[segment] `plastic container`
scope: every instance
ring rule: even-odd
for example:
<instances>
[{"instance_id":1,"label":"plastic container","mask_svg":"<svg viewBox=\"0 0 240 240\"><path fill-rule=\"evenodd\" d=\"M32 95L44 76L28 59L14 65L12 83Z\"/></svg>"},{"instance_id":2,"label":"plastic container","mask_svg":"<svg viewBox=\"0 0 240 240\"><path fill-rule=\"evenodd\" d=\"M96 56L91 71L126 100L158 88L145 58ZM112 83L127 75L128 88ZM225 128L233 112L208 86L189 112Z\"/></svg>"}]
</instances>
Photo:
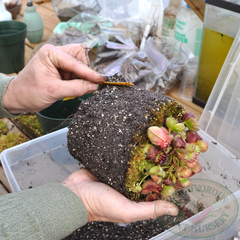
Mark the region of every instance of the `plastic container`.
<instances>
[{"instance_id":1,"label":"plastic container","mask_svg":"<svg viewBox=\"0 0 240 240\"><path fill-rule=\"evenodd\" d=\"M25 13L23 17L23 22L26 23L27 27L27 39L32 43L37 43L41 41L43 34L43 30L44 28L43 23L41 17L36 10L36 8L37 7L33 6L32 2L28 2L26 7L25 8Z\"/></svg>"},{"instance_id":2,"label":"plastic container","mask_svg":"<svg viewBox=\"0 0 240 240\"><path fill-rule=\"evenodd\" d=\"M197 57L193 57L195 58L190 59L184 67L183 70L183 74L181 78L181 82L180 87L178 93L178 94L181 98L191 101L194 94L196 78L197 76L198 62L199 58Z\"/></svg>"},{"instance_id":3,"label":"plastic container","mask_svg":"<svg viewBox=\"0 0 240 240\"><path fill-rule=\"evenodd\" d=\"M234 39L237 33L239 28L240 14L240 2L235 3L228 1L218 0L220 1L212 0L206 0L203 37L201 49L201 53L196 88L193 100L194 103L202 107L204 107L216 81L228 53L232 45Z\"/></svg>"},{"instance_id":4,"label":"plastic container","mask_svg":"<svg viewBox=\"0 0 240 240\"><path fill-rule=\"evenodd\" d=\"M223 145L236 156L240 159L240 152L239 148L240 138L240 97L239 99L240 86L240 30L235 38L235 39L218 77L218 78L210 95L201 117L200 122L201 128Z\"/></svg>"},{"instance_id":5,"label":"plastic container","mask_svg":"<svg viewBox=\"0 0 240 240\"><path fill-rule=\"evenodd\" d=\"M5 73L17 73L24 68L24 64L25 41L27 25L24 23L16 21L2 21L0 24L0 72Z\"/></svg>"},{"instance_id":6,"label":"plastic container","mask_svg":"<svg viewBox=\"0 0 240 240\"><path fill-rule=\"evenodd\" d=\"M82 101L85 101L85 99L78 99L80 100L72 99L67 101L63 101L62 99L56 102L47 108L40 111L41 112L36 112L37 118L42 127L44 135L52 131L54 131L67 127L72 119L73 115L76 113L78 108Z\"/></svg>"},{"instance_id":7,"label":"plastic container","mask_svg":"<svg viewBox=\"0 0 240 240\"><path fill-rule=\"evenodd\" d=\"M46 183L53 182L61 182L70 174L80 168L79 162L71 157L67 148L67 133L68 129L66 128L57 131L3 151L1 155L2 164L11 187L14 192L30 188L39 186ZM200 161L204 169L201 173L196 175L191 178L193 182L203 185L203 183L210 184L217 184L214 186L220 186L221 192L219 195L224 202L221 201L222 205L214 206L214 210L205 219L201 221L202 227L226 209L230 220L225 231L220 232L214 231L216 234L214 238L206 235L206 239L231 239L237 232L239 225L240 216L238 214L238 203L240 203L240 193L239 188L240 174L239 176L240 166L238 160L226 149L207 134L201 130L197 133L209 143L209 148L207 152L200 155ZM172 228L153 238L154 239L164 240L185 239L186 234L182 226L195 226L194 222L199 219L190 218ZM193 204L201 200L207 206L211 207L216 201L214 196L215 202L209 197L204 197L204 191L192 191L189 195ZM187 239L193 239L190 231ZM194 236L198 238L199 234L194 232ZM170 221L167 215L165 221ZM234 191L234 195L230 194ZM227 238L222 237L227 235ZM203 233L199 233L201 234L203 238ZM200 199L199 194L202 196Z\"/></svg>"},{"instance_id":8,"label":"plastic container","mask_svg":"<svg viewBox=\"0 0 240 240\"><path fill-rule=\"evenodd\" d=\"M3 0L5 4L5 6L8 12L9 11L11 14L13 19L15 19L20 12L22 7L22 5L21 0Z\"/></svg>"},{"instance_id":9,"label":"plastic container","mask_svg":"<svg viewBox=\"0 0 240 240\"><path fill-rule=\"evenodd\" d=\"M61 182L72 173L78 170L81 166L78 161L71 157L67 149L67 137L66 137L68 129L65 128L44 136L40 137L19 145L13 148L9 148L8 150L1 153L1 158L3 167L12 190L14 192L34 187L40 186L40 185L52 182Z\"/></svg>"},{"instance_id":10,"label":"plastic container","mask_svg":"<svg viewBox=\"0 0 240 240\"><path fill-rule=\"evenodd\" d=\"M199 56L200 52L202 36L202 32L203 24L199 17L193 11L188 5L183 7L178 11L176 18L175 35L175 39L179 42L176 45L175 49L175 53L177 53L179 49L181 42L187 46L192 52L195 56Z\"/></svg>"},{"instance_id":11,"label":"plastic container","mask_svg":"<svg viewBox=\"0 0 240 240\"><path fill-rule=\"evenodd\" d=\"M176 20L176 16L179 10L183 5L183 0L171 0L169 3L168 7L164 9L163 23L162 32L162 36L170 37L171 38L175 38L175 30Z\"/></svg>"}]
</instances>

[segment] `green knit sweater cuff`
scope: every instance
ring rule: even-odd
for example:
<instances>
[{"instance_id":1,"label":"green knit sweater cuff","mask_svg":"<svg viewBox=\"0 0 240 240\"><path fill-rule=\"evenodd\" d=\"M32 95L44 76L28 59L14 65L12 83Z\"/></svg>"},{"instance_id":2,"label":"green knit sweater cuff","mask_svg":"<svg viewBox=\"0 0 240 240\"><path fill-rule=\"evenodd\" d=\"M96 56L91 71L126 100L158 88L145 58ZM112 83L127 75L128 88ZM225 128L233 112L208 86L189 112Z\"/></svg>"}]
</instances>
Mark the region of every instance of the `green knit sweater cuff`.
<instances>
[{"instance_id":1,"label":"green knit sweater cuff","mask_svg":"<svg viewBox=\"0 0 240 240\"><path fill-rule=\"evenodd\" d=\"M16 115L10 114L4 107L3 102L3 98L7 88L10 82L15 76L7 76L1 73L0 74L0 87L1 85L0 90L0 118L3 117L14 118L20 115L21 114Z\"/></svg>"},{"instance_id":2,"label":"green knit sweater cuff","mask_svg":"<svg viewBox=\"0 0 240 240\"><path fill-rule=\"evenodd\" d=\"M6 239L30 239L39 240L45 239L58 240L69 235L71 233L78 228L86 224L88 220L88 214L84 205L77 195L69 189L58 183L51 183L39 187L1 196L0 213L1 211L0 221L1 225L0 230L0 239L6 235L2 236L1 233L7 233L12 236Z\"/></svg>"}]
</instances>

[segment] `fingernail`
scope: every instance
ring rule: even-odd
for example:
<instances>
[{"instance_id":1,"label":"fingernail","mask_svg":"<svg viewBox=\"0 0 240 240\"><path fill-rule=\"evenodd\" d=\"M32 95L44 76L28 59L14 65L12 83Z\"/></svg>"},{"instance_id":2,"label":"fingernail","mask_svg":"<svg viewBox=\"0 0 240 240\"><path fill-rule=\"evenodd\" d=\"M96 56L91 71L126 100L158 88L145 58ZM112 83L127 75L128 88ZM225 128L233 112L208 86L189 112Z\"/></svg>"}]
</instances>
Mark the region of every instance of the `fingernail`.
<instances>
[{"instance_id":1,"label":"fingernail","mask_svg":"<svg viewBox=\"0 0 240 240\"><path fill-rule=\"evenodd\" d=\"M94 91L98 89L98 84L93 83L89 83L89 90L90 92Z\"/></svg>"},{"instance_id":2,"label":"fingernail","mask_svg":"<svg viewBox=\"0 0 240 240\"><path fill-rule=\"evenodd\" d=\"M168 209L168 210L166 214L168 215L177 216L179 211L180 210L176 207L171 207L169 208Z\"/></svg>"},{"instance_id":3,"label":"fingernail","mask_svg":"<svg viewBox=\"0 0 240 240\"><path fill-rule=\"evenodd\" d=\"M99 72L99 75L103 78L105 79L103 80L106 80L106 76L104 74L100 74Z\"/></svg>"}]
</instances>

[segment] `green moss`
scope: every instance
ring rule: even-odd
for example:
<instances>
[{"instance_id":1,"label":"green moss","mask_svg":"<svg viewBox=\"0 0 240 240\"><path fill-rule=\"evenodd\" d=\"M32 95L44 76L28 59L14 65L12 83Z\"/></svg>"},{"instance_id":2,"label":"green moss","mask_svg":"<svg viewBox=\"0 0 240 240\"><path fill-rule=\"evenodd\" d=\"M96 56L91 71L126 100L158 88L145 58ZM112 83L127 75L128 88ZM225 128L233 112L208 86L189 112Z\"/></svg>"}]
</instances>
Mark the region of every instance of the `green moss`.
<instances>
[{"instance_id":1,"label":"green moss","mask_svg":"<svg viewBox=\"0 0 240 240\"><path fill-rule=\"evenodd\" d=\"M32 138L35 138L43 135L43 131L41 126L37 119L37 116L34 114L24 114L16 118L17 121L19 126L24 133Z\"/></svg>"},{"instance_id":2,"label":"green moss","mask_svg":"<svg viewBox=\"0 0 240 240\"><path fill-rule=\"evenodd\" d=\"M7 123L3 122L5 121L0 120L0 135L5 134L7 133L9 129L8 128Z\"/></svg>"},{"instance_id":3,"label":"green moss","mask_svg":"<svg viewBox=\"0 0 240 240\"><path fill-rule=\"evenodd\" d=\"M150 126L163 126L166 121L166 118L171 116L177 119L177 120L181 120L184 114L185 110L184 108L175 101L171 101L166 104L162 104L162 105L151 109L151 113L152 112L154 116L151 122L150 121Z\"/></svg>"},{"instance_id":4,"label":"green moss","mask_svg":"<svg viewBox=\"0 0 240 240\"><path fill-rule=\"evenodd\" d=\"M4 135L0 136L0 152L1 152L6 149L14 146L27 141L29 140L24 136L22 134L16 133L12 133L10 132L6 135Z\"/></svg>"}]
</instances>

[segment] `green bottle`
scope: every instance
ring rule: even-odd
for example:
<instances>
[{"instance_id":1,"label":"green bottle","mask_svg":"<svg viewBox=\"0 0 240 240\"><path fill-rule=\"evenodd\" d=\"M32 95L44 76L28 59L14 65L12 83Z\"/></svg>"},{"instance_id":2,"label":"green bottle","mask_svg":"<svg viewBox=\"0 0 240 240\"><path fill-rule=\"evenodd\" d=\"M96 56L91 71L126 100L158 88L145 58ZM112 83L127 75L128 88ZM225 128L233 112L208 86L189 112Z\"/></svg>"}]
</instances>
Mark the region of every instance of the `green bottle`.
<instances>
[{"instance_id":1,"label":"green bottle","mask_svg":"<svg viewBox=\"0 0 240 240\"><path fill-rule=\"evenodd\" d=\"M43 23L41 18L37 11L35 6L33 6L32 2L28 2L26 7L25 8L25 13L23 17L23 21L27 26L27 39L32 43L37 43L41 41L43 34Z\"/></svg>"}]
</instances>

